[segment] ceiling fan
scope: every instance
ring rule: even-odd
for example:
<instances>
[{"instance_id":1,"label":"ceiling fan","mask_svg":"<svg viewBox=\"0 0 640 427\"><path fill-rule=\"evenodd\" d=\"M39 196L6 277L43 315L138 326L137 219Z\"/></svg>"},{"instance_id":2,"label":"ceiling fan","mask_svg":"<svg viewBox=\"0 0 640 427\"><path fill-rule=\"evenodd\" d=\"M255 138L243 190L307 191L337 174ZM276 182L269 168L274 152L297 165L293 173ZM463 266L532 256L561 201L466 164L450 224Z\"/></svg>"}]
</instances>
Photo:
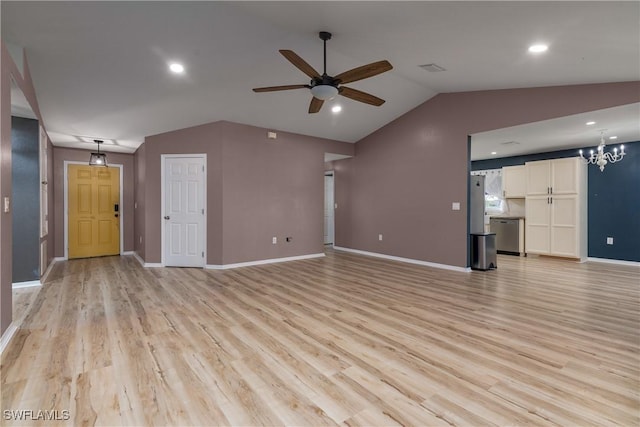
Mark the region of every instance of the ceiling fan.
<instances>
[{"instance_id":1,"label":"ceiling fan","mask_svg":"<svg viewBox=\"0 0 640 427\"><path fill-rule=\"evenodd\" d=\"M326 75L326 41L332 38L331 33L323 31L318 36L324 41L324 71L322 75L295 53L290 50L278 50L282 55L301 71L311 78L310 84L289 85L255 88L253 92L264 92L290 90L306 88L311 90L313 96L309 108L309 113L315 113L319 112L324 102L332 99L339 94L356 101L376 106L382 105L385 101L373 95L351 88L342 85L378 75L394 68L387 60L383 60L358 67L334 76Z\"/></svg>"}]
</instances>

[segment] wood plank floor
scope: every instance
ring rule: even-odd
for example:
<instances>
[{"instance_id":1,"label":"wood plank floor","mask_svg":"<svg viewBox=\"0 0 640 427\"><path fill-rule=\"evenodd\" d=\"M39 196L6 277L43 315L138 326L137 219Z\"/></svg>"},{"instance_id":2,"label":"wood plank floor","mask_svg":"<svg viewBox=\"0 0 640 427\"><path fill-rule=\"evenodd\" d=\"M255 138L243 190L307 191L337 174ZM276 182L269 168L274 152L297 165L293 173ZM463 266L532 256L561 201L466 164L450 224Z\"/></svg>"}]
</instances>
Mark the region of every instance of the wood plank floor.
<instances>
[{"instance_id":1,"label":"wood plank floor","mask_svg":"<svg viewBox=\"0 0 640 427\"><path fill-rule=\"evenodd\" d=\"M21 328L1 357L2 425L288 425L311 426L403 425L407 426L516 425L615 425L636 426L640 424L640 268L538 258L498 257L498 271L459 273L330 251L325 258L220 271L173 268L144 269L130 256L57 262L48 280L31 303ZM69 421L7 420L7 410L55 411L59 419L68 411Z\"/></svg>"}]
</instances>

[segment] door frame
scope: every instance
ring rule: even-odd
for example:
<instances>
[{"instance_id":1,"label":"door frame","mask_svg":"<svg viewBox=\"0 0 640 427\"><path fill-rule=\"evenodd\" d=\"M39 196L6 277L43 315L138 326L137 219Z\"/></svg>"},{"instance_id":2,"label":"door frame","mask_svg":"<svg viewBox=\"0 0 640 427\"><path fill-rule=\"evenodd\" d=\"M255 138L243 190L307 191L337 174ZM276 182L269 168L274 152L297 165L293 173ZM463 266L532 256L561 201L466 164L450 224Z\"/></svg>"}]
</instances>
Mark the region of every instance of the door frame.
<instances>
[{"instance_id":1,"label":"door frame","mask_svg":"<svg viewBox=\"0 0 640 427\"><path fill-rule=\"evenodd\" d=\"M68 166L72 164L87 165L88 167L88 162L72 161L65 160L63 169L64 173L64 222L63 226L64 234L64 259L68 261ZM123 202L123 164L109 164L108 167L119 168L119 184L120 188L119 195L119 228L120 232L119 239L119 251L121 256L124 252L123 218L125 209Z\"/></svg>"},{"instance_id":2,"label":"door frame","mask_svg":"<svg viewBox=\"0 0 640 427\"><path fill-rule=\"evenodd\" d=\"M203 248L204 256L202 269L206 268L208 255L207 252L208 241L207 230L208 217L207 198L207 153L195 153L193 154L161 154L160 158L161 168L161 206L159 220L160 218L161 238L161 267L165 267L165 229L163 217L165 216L164 210L165 208L165 161L169 158L201 158L203 161L204 169L203 174L204 174L202 194L203 199L204 219L204 235Z\"/></svg>"},{"instance_id":3,"label":"door frame","mask_svg":"<svg viewBox=\"0 0 640 427\"><path fill-rule=\"evenodd\" d=\"M324 177L330 176L332 177L331 184L332 182L332 187L333 203L331 209L331 214L333 226L332 229L332 234L331 238L332 242L331 244L322 243L325 245L329 245L334 248L335 244L336 226L335 219L335 174L334 170L324 171ZM325 191L324 204L323 204L326 208L326 188Z\"/></svg>"}]
</instances>

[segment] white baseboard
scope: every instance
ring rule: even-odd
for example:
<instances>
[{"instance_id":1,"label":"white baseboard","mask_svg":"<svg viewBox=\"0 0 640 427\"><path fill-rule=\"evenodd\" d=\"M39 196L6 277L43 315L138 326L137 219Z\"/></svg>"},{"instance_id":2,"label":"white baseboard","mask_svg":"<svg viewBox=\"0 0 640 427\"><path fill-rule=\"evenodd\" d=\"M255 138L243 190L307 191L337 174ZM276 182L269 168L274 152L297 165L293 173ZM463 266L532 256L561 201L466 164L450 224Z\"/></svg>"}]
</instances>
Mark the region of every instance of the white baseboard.
<instances>
[{"instance_id":1,"label":"white baseboard","mask_svg":"<svg viewBox=\"0 0 640 427\"><path fill-rule=\"evenodd\" d=\"M218 265L212 265L208 264L204 267L207 269L213 269L220 270L237 268L251 266L262 265L267 264L284 262L301 260L324 257L326 255L323 253L318 253L314 254L279 258L261 260L246 262L230 264Z\"/></svg>"},{"instance_id":2,"label":"white baseboard","mask_svg":"<svg viewBox=\"0 0 640 427\"><path fill-rule=\"evenodd\" d=\"M467 273L472 271L467 267L461 267L444 264L436 263L413 259L389 255L366 251L336 246L334 246L335 251L336 250L348 252L391 260L408 263L435 268Z\"/></svg>"},{"instance_id":3,"label":"white baseboard","mask_svg":"<svg viewBox=\"0 0 640 427\"><path fill-rule=\"evenodd\" d=\"M64 257L55 257L52 259L52 263L55 262L63 261L68 260Z\"/></svg>"},{"instance_id":4,"label":"white baseboard","mask_svg":"<svg viewBox=\"0 0 640 427\"><path fill-rule=\"evenodd\" d=\"M17 282L12 284L12 288L13 290L18 289L35 287L39 287L43 285L42 284L40 280L33 280L35 281L31 281Z\"/></svg>"},{"instance_id":5,"label":"white baseboard","mask_svg":"<svg viewBox=\"0 0 640 427\"><path fill-rule=\"evenodd\" d=\"M46 283L47 278L53 267L55 263L65 260L63 259L65 258L53 257L46 270L40 279L40 281L42 284Z\"/></svg>"},{"instance_id":6,"label":"white baseboard","mask_svg":"<svg viewBox=\"0 0 640 427\"><path fill-rule=\"evenodd\" d=\"M120 254L122 255L134 255L135 252L133 251L125 251Z\"/></svg>"},{"instance_id":7,"label":"white baseboard","mask_svg":"<svg viewBox=\"0 0 640 427\"><path fill-rule=\"evenodd\" d=\"M0 356L6 348L17 331L18 330L18 326L13 322L12 322L5 331L0 338Z\"/></svg>"},{"instance_id":8,"label":"white baseboard","mask_svg":"<svg viewBox=\"0 0 640 427\"><path fill-rule=\"evenodd\" d=\"M140 265L144 267L144 260L140 257L138 253L134 251L132 254L135 259L140 263Z\"/></svg>"},{"instance_id":9,"label":"white baseboard","mask_svg":"<svg viewBox=\"0 0 640 427\"><path fill-rule=\"evenodd\" d=\"M612 264L630 266L640 267L640 262L633 261L619 260L602 258L588 257L586 262L595 262Z\"/></svg>"},{"instance_id":10,"label":"white baseboard","mask_svg":"<svg viewBox=\"0 0 640 427\"><path fill-rule=\"evenodd\" d=\"M133 251L131 253L127 252L126 255L132 255L139 262L142 267L147 268L155 268L162 267L164 266L160 263L146 263L142 257L137 253L137 252Z\"/></svg>"}]
</instances>

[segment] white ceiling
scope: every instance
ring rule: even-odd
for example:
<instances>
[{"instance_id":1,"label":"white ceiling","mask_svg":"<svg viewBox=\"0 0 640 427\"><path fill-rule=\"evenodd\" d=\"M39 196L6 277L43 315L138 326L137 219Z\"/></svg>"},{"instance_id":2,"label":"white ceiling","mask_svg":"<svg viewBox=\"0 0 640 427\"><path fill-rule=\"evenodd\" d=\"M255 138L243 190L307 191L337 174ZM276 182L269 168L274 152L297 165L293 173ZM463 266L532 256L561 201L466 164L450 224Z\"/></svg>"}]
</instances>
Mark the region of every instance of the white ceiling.
<instances>
[{"instance_id":1,"label":"white ceiling","mask_svg":"<svg viewBox=\"0 0 640 427\"><path fill-rule=\"evenodd\" d=\"M471 160L478 160L544 152L598 145L602 132L605 138L606 143L611 145L631 142L640 141L640 102L626 105L537 122L474 134L471 140ZM585 123L594 121L592 126ZM612 136L617 136L614 140L608 138Z\"/></svg>"},{"instance_id":2,"label":"white ceiling","mask_svg":"<svg viewBox=\"0 0 640 427\"><path fill-rule=\"evenodd\" d=\"M146 136L208 122L224 120L333 139L355 142L435 95L444 92L638 80L640 76L640 2L632 2L154 2L1 2L2 40L25 47L43 119L55 145L85 147L93 138L107 139L110 151L133 152ZM349 85L387 100L379 109L341 97L332 102L342 103L343 111L335 116L326 105L319 114L307 114L310 94L305 90L256 94L252 87L307 83L307 77L277 53L279 49L292 49L318 70L322 70L322 43L316 33L323 29L335 35L328 43L328 73L333 75L360 65L387 58L394 65L393 71ZM187 71L180 77L167 72L167 61L183 61ZM528 54L527 47L535 42L549 43L549 51L541 55ZM447 70L432 74L417 66L434 62Z\"/></svg>"}]
</instances>

